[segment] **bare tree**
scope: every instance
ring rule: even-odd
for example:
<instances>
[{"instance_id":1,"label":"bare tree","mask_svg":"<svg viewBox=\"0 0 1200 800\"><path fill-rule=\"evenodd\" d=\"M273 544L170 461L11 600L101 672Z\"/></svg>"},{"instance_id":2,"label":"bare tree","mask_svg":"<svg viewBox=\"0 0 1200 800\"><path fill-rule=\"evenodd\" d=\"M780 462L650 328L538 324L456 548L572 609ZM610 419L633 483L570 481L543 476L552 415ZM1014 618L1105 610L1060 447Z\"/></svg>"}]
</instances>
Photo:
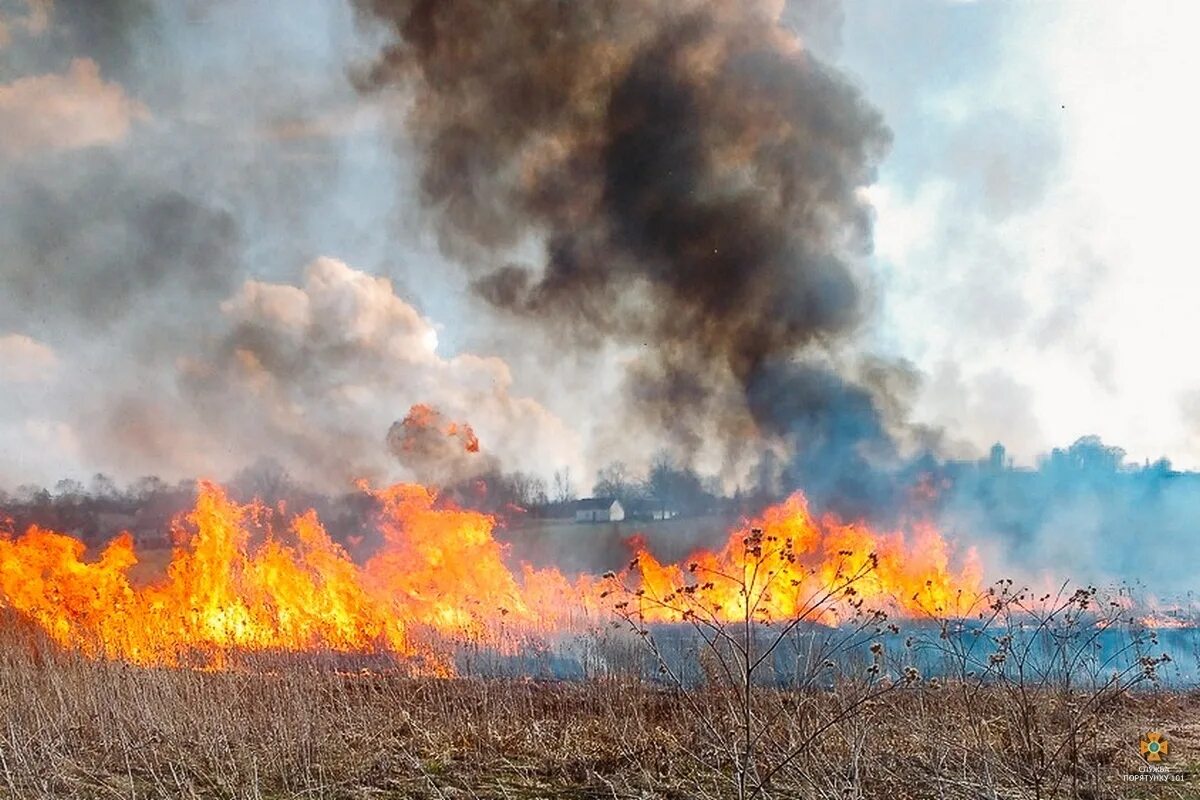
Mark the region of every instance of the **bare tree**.
<instances>
[{"instance_id":1,"label":"bare tree","mask_svg":"<svg viewBox=\"0 0 1200 800\"><path fill-rule=\"evenodd\" d=\"M90 492L94 497L102 499L113 499L119 497L120 491L115 482L111 477L103 473L96 473L93 477L90 484Z\"/></svg>"},{"instance_id":2,"label":"bare tree","mask_svg":"<svg viewBox=\"0 0 1200 800\"><path fill-rule=\"evenodd\" d=\"M631 498L635 492L634 482L630 478L628 469L622 461L615 461L598 471L597 480L593 488L594 495L598 497L610 497L618 499L624 502Z\"/></svg>"},{"instance_id":3,"label":"bare tree","mask_svg":"<svg viewBox=\"0 0 1200 800\"><path fill-rule=\"evenodd\" d=\"M547 502L546 483L541 477L518 471L509 474L507 478L511 491L512 499L515 504L525 508L536 505L541 505Z\"/></svg>"},{"instance_id":4,"label":"bare tree","mask_svg":"<svg viewBox=\"0 0 1200 800\"><path fill-rule=\"evenodd\" d=\"M570 502L576 499L576 491L572 483L569 465L560 470L556 470L554 474L554 500L558 503L563 503Z\"/></svg>"}]
</instances>

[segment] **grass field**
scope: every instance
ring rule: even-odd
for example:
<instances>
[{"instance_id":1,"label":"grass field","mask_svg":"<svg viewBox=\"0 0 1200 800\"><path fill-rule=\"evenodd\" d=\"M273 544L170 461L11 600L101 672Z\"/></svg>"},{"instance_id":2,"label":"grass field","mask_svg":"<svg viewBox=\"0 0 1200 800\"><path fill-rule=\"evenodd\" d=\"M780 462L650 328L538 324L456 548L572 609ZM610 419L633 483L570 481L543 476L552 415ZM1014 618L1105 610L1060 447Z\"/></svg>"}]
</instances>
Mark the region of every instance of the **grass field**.
<instances>
[{"instance_id":1,"label":"grass field","mask_svg":"<svg viewBox=\"0 0 1200 800\"><path fill-rule=\"evenodd\" d=\"M870 650L823 654L781 684L770 671L739 673L735 665L772 645L769 634L747 649L733 625L723 630L724 641L694 651L699 680L676 681L670 656L648 671L647 655L666 653L658 632L619 622L587 633L596 667L574 680L415 677L385 654L360 657L317 652L237 654L222 671L138 667L84 657L53 645L41 630L11 613L0 618L0 798L580 798L791 798L907 800L1189 798L1200 797L1200 691L1165 689L1152 677L1157 661L1139 656L1107 675L1105 663L1088 662L1095 636L1056 611L1035 624L1054 633L1051 650L1031 658L1011 620L998 617L981 658L952 636L943 645L959 665L934 678L913 671L904 629L878 626L871 615L845 631ZM1149 783L1138 740L1156 731L1169 741L1168 783ZM457 641L440 645L480 652L480 642Z\"/></svg>"},{"instance_id":2,"label":"grass field","mask_svg":"<svg viewBox=\"0 0 1200 800\"><path fill-rule=\"evenodd\" d=\"M673 690L641 681L606 680L558 683L470 680L418 680L387 673L347 674L300 662L282 670L221 673L139 669L93 662L9 642L0 661L0 795L11 798L243 798L710 798L738 796L729 780L734 758L706 723L723 717L724 694L707 692L685 699ZM924 683L903 688L838 719L857 689L849 686L795 693L762 689L752 699L759 714L779 714L771 747L808 742L761 796L824 798L1077 798L1196 797L1200 784L1135 785L1120 777L1144 767L1137 754L1137 740L1150 726L1169 735L1177 770L1200 769L1200 696L1152 692L1117 698L1076 731L1072 705L1080 697L1052 690L1039 696L1029 730L1012 712L1012 699L1001 686L968 698L960 685ZM1060 749L1067 735L1076 745Z\"/></svg>"},{"instance_id":3,"label":"grass field","mask_svg":"<svg viewBox=\"0 0 1200 800\"><path fill-rule=\"evenodd\" d=\"M902 800L1200 798L1200 692L1191 679L1171 683L1191 650L1140 623L1120 604L1089 588L1037 597L1005 580L987 589L968 613L893 619L854 598L878 565L873 557L832 576L812 604L784 618L758 618L750 608L771 592L771 571L758 534L743 542L750 565L733 580L750 599L743 616L707 613L693 585L658 596L614 576L612 606L567 628L544 631L517 628L410 629L414 651L443 654L447 677L433 678L412 657L379 651L332 652L314 641L293 652L223 649L220 659L179 659L205 668L142 667L62 649L43 628L12 611L0 612L0 798L579 798ZM714 519L628 525L544 523L502 530L512 559L592 572L620 567L627 551L614 545L638 531L667 560L721 540L729 521ZM161 575L170 553L147 550L137 568L141 581ZM1140 750L1152 732L1170 744L1166 761L1149 764ZM647 624L643 612L657 604L679 609L671 624ZM820 622L836 606L837 624Z\"/></svg>"}]
</instances>

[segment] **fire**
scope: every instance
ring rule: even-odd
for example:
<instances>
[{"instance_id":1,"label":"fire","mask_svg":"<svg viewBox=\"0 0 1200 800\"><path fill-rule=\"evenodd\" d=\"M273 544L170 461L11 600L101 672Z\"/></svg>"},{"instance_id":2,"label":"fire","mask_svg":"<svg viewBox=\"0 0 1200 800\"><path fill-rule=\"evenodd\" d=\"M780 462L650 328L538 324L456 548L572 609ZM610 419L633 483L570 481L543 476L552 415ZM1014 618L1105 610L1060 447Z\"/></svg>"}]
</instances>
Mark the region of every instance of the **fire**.
<instances>
[{"instance_id":1,"label":"fire","mask_svg":"<svg viewBox=\"0 0 1200 800\"><path fill-rule=\"evenodd\" d=\"M226 652L331 650L341 652L385 651L403 656L421 655L410 634L421 628L468 634L480 629L490 614L503 615L513 608L522 618L533 619L522 602L518 585L502 562L502 547L491 537L492 519L474 512L434 508L435 494L421 487L401 485L379 492L384 548L362 567L354 563L344 549L329 537L313 510L293 518L282 536L271 528L272 516L263 506L234 504L216 485L203 484L194 509L176 523L179 541L164 581L137 588L128 575L137 558L129 536L118 537L93 563L83 560L85 545L71 537L34 528L16 540L0 538L0 597L5 605L34 619L56 643L91 654L145 664L181 664L199 658L219 666Z\"/></svg>"},{"instance_id":2,"label":"fire","mask_svg":"<svg viewBox=\"0 0 1200 800\"><path fill-rule=\"evenodd\" d=\"M378 593L395 599L395 612L407 620L445 631L479 632L482 625L510 615L519 622L535 626L543 616L543 608L533 607L525 600L524 587L504 564L504 548L493 536L494 518L473 511L435 507L436 494L421 486L400 484L376 493L383 506L380 528L385 540L384 547L364 565L364 578ZM557 575L528 570L525 583L531 586L542 580L557 580Z\"/></svg>"},{"instance_id":3,"label":"fire","mask_svg":"<svg viewBox=\"0 0 1200 800\"><path fill-rule=\"evenodd\" d=\"M802 618L832 624L864 607L904 616L964 614L979 595L981 576L974 550L967 553L961 568L952 567L948 546L932 526L921 523L910 538L899 532L884 536L860 524L845 524L830 515L820 520L813 518L802 495L796 494L732 533L721 551L695 553L685 565L663 565L642 545L629 569L639 578L637 615L650 621L671 622L694 616L711 619L749 619L765 622Z\"/></svg>"},{"instance_id":4,"label":"fire","mask_svg":"<svg viewBox=\"0 0 1200 800\"><path fill-rule=\"evenodd\" d=\"M801 496L794 496L733 533L722 550L698 553L682 565L661 564L640 544L627 580L586 575L573 582L556 570L510 569L490 516L441 504L434 490L403 484L372 491L378 506L379 549L360 565L326 531L314 510L290 517L257 503L237 504L216 484L202 483L194 507L174 522L176 546L163 578L143 586L130 577L139 557L128 534L113 540L95 559L87 561L85 544L72 537L34 527L18 537L0 535L0 605L27 617L58 645L97 658L117 659L141 665L227 667L247 653L337 652L382 654L438 674L452 672L451 644L466 640L505 650L520 636L553 635L583 621L601 619L636 598L651 621L679 622L698 612L725 619L740 619L751 609L754 620L786 619L806 614L821 622L838 622L835 605L811 610L813 598L834 587L839 608L856 608L866 601L913 615L925 609L954 614L963 595L979 589L976 565L953 569L947 545L932 528L918 527L912 536L878 534L863 526L813 518Z\"/></svg>"},{"instance_id":5,"label":"fire","mask_svg":"<svg viewBox=\"0 0 1200 800\"><path fill-rule=\"evenodd\" d=\"M440 434L456 442L465 453L479 453L480 443L470 424L448 421L437 409L425 404L414 404L400 424L403 433L398 446L401 450L410 451L426 445L422 445L422 438L430 433Z\"/></svg>"},{"instance_id":6,"label":"fire","mask_svg":"<svg viewBox=\"0 0 1200 800\"><path fill-rule=\"evenodd\" d=\"M227 651L326 647L335 650L363 650L385 644L404 651L404 629L394 624L368 596L358 570L341 547L329 538L312 511L291 521L292 544L268 536L258 547L250 547L251 531L266 509L232 503L216 486L203 485L193 510L177 522L176 538L181 539L163 582L137 588L127 574L137 560L130 537L122 535L107 547L96 562L83 561L84 545L71 537L34 528L17 540L0 540L0 592L6 605L36 620L56 643L98 656L123 659L140 664L180 664L205 655L219 667Z\"/></svg>"}]
</instances>

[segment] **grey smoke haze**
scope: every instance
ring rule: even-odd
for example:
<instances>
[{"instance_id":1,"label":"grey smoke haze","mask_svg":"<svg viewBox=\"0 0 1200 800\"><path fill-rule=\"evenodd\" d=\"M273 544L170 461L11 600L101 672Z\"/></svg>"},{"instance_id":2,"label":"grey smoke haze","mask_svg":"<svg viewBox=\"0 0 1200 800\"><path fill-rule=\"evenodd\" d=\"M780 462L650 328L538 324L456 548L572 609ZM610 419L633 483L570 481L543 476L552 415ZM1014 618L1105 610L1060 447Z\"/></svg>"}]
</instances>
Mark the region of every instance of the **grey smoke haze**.
<instances>
[{"instance_id":1,"label":"grey smoke haze","mask_svg":"<svg viewBox=\"0 0 1200 800\"><path fill-rule=\"evenodd\" d=\"M436 354L437 328L385 278L363 273L428 274L430 265L408 255L417 248L399 248L379 220L394 214L393 188L402 167L387 147L373 141L388 115L358 97L345 72L371 40L357 29L348 7L317 1L294 3L289 23L280 23L270 3L165 4L143 0L36 3L46 14L43 24L0 9L6 41L0 43L0 237L6 248L0 276L0 483L8 486L101 470L128 479L145 474L227 477L259 457L276 458L297 477L320 486L345 486L353 478L417 477L395 463L384 441L389 427L414 402L432 402L457 415L468 406L490 449L519 451L553 466L572 462L579 440L537 403L512 393L507 364L462 350ZM532 429L548 431L547 446L568 452L555 454L532 440ZM331 251L356 257L354 266L322 256Z\"/></svg>"},{"instance_id":2,"label":"grey smoke haze","mask_svg":"<svg viewBox=\"0 0 1200 800\"><path fill-rule=\"evenodd\" d=\"M1112 419L1135 421L1115 437L1140 455L1137 433L1175 415L1189 422L1177 447L1200 448L1200 402L1168 387L1194 379L1163 354L1189 338L1159 310L1195 292L1157 292L1172 244L1170 192L1129 190L1109 179L1179 174L1181 145L1142 149L1163 159L1152 170L1065 135L1119 130L1127 119L1148 119L1104 98L1079 117L1050 81L992 68L1011 63L1013 41L1043 54L1071 50L1037 45L1045 25L1009 31L1007 9L986 4L886 6L819 0L371 1L267 0L11 0L0 7L0 487L94 473L228 476L260 458L273 458L304 482L343 489L351 478L455 480L481 467L549 474L567 464L585 494L595 469L617 459L636 465L669 439L676 457L748 489L757 476L778 492L803 486L817 501L855 514L902 515L911 485L1000 438L1028 459ZM1168 576L1182 584L1198 517L1192 477L1104 468L1075 475L1000 473L945 493L940 518L957 538L999 543L1022 566L1073 560L1083 574ZM482 454L399 446L391 432L416 402L477 430ZM1058 404L1060 372L1082 368L1097 390ZM1040 76L1074 75L1075 92L1100 84L1086 59ZM1143 73L1137 89L1155 115L1179 107L1143 89L1174 84ZM1150 286L1151 326L1123 301ZM1063 362L1010 358L1029 340ZM909 422L916 399L947 434ZM906 294L912 309L881 323L881 307ZM932 345L866 351L913 334ZM1082 225L1119 229L1116 248ZM1186 125L1161 126L1153 134L1187 140ZM1169 413L1143 402L1160 387ZM1100 166L1065 170L1083 152ZM1184 546L1142 545L1159 533Z\"/></svg>"},{"instance_id":3,"label":"grey smoke haze","mask_svg":"<svg viewBox=\"0 0 1200 800\"><path fill-rule=\"evenodd\" d=\"M1001 457L978 464L956 462L934 465L931 473L945 479L933 503L940 526L956 541L974 543L995 575L1009 574L1047 586L1068 577L1076 581L1107 584L1140 582L1142 592L1166 595L1195 589L1194 564L1200 549L1200 473L1175 471L1167 459L1141 465L1128 463L1123 448L1105 443L1097 436L1087 436L1043 456L1037 469L1011 468Z\"/></svg>"},{"instance_id":4,"label":"grey smoke haze","mask_svg":"<svg viewBox=\"0 0 1200 800\"><path fill-rule=\"evenodd\" d=\"M1080 402L1045 407L1060 377L1027 358L1014 367L1005 349L1033 339L1092 376L1098 404L1159 383L1153 355L1180 340L1125 321L1124 291L1105 301L1126 264L1168 263L1098 242L1060 242L1091 210L1059 195L1065 168L1083 150L1051 121L1076 113L1049 89L992 72L1013 40L997 7L887 9L854 3L699 0L292 2L184 0L0 1L0 485L54 481L64 473L226 477L259 458L274 458L297 478L330 489L355 477L436 479L442 456L398 459L386 436L417 402L476 429L486 467L549 474L567 464L584 493L596 468L622 458L635 469L667 439L677 460L748 489L755 479L855 513L901 512L913 481L1002 438L1024 459L1103 427ZM1167 570L1167 556L1128 556L1136 527L1184 538L1195 515L1179 478L1132 480L1129 491L1006 475L989 486L1032 486L1033 496L970 488L946 497L945 523L960 534L1009 543L1027 564L1079 554L1109 573ZM1168 396L1171 414L1192 419L1178 447L1200 443L1195 397ZM916 404L948 433L909 422ZM1104 199L1163 196L1104 187ZM945 14L972 23L944 38ZM451 459L446 481L478 469ZM880 320L908 292L909 313ZM887 346L915 333L932 347ZM1112 169L1074 176L1088 188ZM1171 416L1138 412L1137 426ZM1141 452L1126 428L1114 438Z\"/></svg>"},{"instance_id":5,"label":"grey smoke haze","mask_svg":"<svg viewBox=\"0 0 1200 800\"><path fill-rule=\"evenodd\" d=\"M831 356L868 313L867 286L855 262L870 251L870 212L859 191L870 183L890 137L881 117L840 72L815 58L779 18L781 4L765 2L597 3L357 0L359 8L390 26L394 36L362 83L369 87L399 85L412 95L408 129L423 157L420 186L445 251L473 267L475 290L493 306L533 322L557 348L617 340L640 348L627 370L627 400L634 415L691 455L715 436L733 453L763 435L787 438L796 449L887 451L891 446L873 393L847 380L848 369ZM540 264L510 259L532 240L542 245Z\"/></svg>"},{"instance_id":6,"label":"grey smoke haze","mask_svg":"<svg viewBox=\"0 0 1200 800\"><path fill-rule=\"evenodd\" d=\"M584 413L593 468L637 431L642 459L666 438L686 461L716 450L726 479L742 480L765 447L783 448L798 464L821 465L840 493L867 467L894 457L907 401L891 380L868 380L851 343L871 303L862 258L870 249L870 209L861 196L889 142L882 119L843 76L805 50L790 25L798 13L824 42L836 40L838 5L817 3L782 20L774 3L594 4L358 4L394 35L361 82L379 91L371 136L394 134L401 155L417 150L417 176L368 167L375 201L368 213L341 200L369 145L358 140L348 70L375 52L376 26L353 30L337 15L328 41L313 40L314 64L281 84L268 67L287 40L250 47L259 6L171 8L142 0L57 4L45 35L14 41L12 55L41 81L21 97L56 88L83 103L84 127L105 132L96 141L61 140L8 158L3 194L14 210L0 225L13 248L0 313L6 327L64 354L54 390L64 407L50 429L82 460L114 472L221 473L266 455L325 485L394 468L384 435L411 403L430 402L481 430L484 450L543 473L578 461L579 436L558 420L564 409ZM467 269L477 295L493 309L475 321L525 360L519 390L505 363L466 352L431 354L423 342L436 328L401 293L436 270L415 264L397 289L366 277L396 260L392 209L377 199L418 186L444 254ZM376 239L364 261L325 260L330 229ZM589 372L614 369L624 390L616 404L589 397ZM245 47L249 65L192 43L209 31ZM404 130L388 131L391 84L413 103ZM562 399L554 414L521 394Z\"/></svg>"},{"instance_id":7,"label":"grey smoke haze","mask_svg":"<svg viewBox=\"0 0 1200 800\"><path fill-rule=\"evenodd\" d=\"M146 311L148 298L160 295L218 298L231 289L241 269L241 228L231 212L205 199L188 195L164 176L132 174L127 166L105 156L66 156L60 169L47 170L44 165L21 165L10 171L0 190L0 202L13 211L0 220L0 237L21 247L9 257L19 260L21 268L7 272L4 281L8 304L51 310L60 326L102 331L118 321Z\"/></svg>"}]
</instances>

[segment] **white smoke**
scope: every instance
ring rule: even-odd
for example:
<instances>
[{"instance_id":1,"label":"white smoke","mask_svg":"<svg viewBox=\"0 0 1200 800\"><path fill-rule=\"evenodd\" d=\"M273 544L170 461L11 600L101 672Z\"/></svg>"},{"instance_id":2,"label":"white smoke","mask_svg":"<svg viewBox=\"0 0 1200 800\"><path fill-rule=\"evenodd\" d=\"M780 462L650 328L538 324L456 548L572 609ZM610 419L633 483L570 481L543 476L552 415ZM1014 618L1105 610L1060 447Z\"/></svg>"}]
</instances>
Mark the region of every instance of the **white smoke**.
<instances>
[{"instance_id":1,"label":"white smoke","mask_svg":"<svg viewBox=\"0 0 1200 800\"><path fill-rule=\"evenodd\" d=\"M151 396L123 397L109 406L107 424L98 427L92 453L169 474L226 476L253 460L269 456L288 466L296 477L322 487L346 486L354 478L404 478L386 444L387 430L415 403L429 403L453 419L469 422L478 433L484 452L496 455L503 467L547 474L560 465L577 464L578 437L536 401L512 395L510 370L502 359L468 353L441 355L435 325L395 293L388 279L368 275L330 257L310 263L301 286L250 280L219 306L225 330L202 351L177 358L172 391Z\"/></svg>"},{"instance_id":2,"label":"white smoke","mask_svg":"<svg viewBox=\"0 0 1200 800\"><path fill-rule=\"evenodd\" d=\"M27 76L0 86L0 157L15 157L33 153L111 144L124 140L135 122L149 117L146 108L128 96L121 85L105 81L96 62L86 58L74 59L65 73Z\"/></svg>"}]
</instances>

